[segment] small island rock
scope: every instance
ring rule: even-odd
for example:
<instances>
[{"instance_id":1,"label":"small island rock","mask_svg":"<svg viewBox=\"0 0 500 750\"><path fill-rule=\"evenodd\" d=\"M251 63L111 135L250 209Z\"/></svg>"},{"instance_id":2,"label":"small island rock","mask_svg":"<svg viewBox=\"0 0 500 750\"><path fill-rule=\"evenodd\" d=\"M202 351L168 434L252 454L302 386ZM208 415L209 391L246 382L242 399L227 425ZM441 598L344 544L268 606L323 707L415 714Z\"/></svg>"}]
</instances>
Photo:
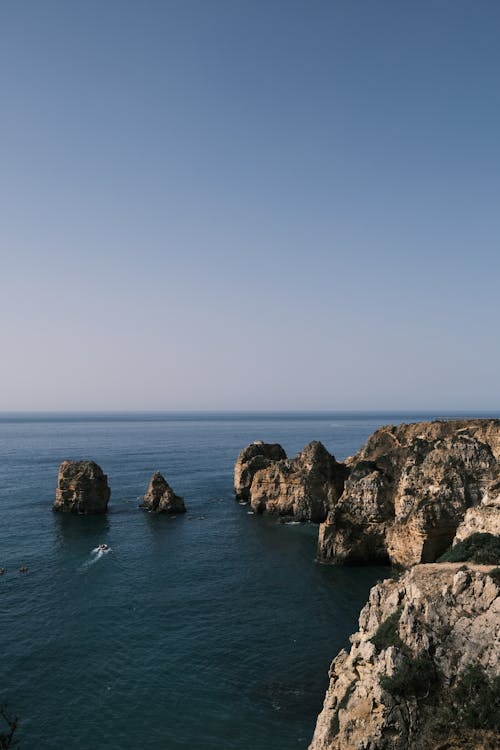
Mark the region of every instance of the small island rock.
<instances>
[{"instance_id":1,"label":"small island rock","mask_svg":"<svg viewBox=\"0 0 500 750\"><path fill-rule=\"evenodd\" d=\"M153 475L150 481L146 495L144 497L141 507L152 512L159 513L163 512L173 514L182 513L186 512L183 498L175 494L161 473L157 470Z\"/></svg>"},{"instance_id":2,"label":"small island rock","mask_svg":"<svg viewBox=\"0 0 500 750\"><path fill-rule=\"evenodd\" d=\"M59 469L58 482L53 510L62 512L84 514L101 514L106 513L109 499L111 494L107 479L99 465L92 461L83 460L81 461L66 461L62 462Z\"/></svg>"}]
</instances>

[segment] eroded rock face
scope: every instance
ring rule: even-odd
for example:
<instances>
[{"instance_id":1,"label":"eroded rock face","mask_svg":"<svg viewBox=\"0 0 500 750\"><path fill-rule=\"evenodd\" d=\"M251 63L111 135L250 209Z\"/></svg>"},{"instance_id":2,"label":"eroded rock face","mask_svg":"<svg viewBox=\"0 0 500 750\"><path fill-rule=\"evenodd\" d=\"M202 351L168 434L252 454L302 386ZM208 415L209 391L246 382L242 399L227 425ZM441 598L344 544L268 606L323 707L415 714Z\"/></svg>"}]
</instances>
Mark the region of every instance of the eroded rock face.
<instances>
[{"instance_id":1,"label":"eroded rock face","mask_svg":"<svg viewBox=\"0 0 500 750\"><path fill-rule=\"evenodd\" d=\"M500 535L500 482L493 482L486 490L480 505L467 510L463 520L457 528L453 544L463 540L471 535L475 533L488 533L494 535Z\"/></svg>"},{"instance_id":2,"label":"eroded rock face","mask_svg":"<svg viewBox=\"0 0 500 750\"><path fill-rule=\"evenodd\" d=\"M276 461L287 459L286 453L280 444L276 444L266 443L262 441L255 441L242 450L239 455L236 462L234 472L234 486L237 499L248 500L250 496L250 489L255 473L260 470L266 468Z\"/></svg>"},{"instance_id":3,"label":"eroded rock face","mask_svg":"<svg viewBox=\"0 0 500 750\"><path fill-rule=\"evenodd\" d=\"M161 473L158 471L153 474L146 493L141 504L141 507L152 512L174 514L186 512L184 502L182 497L176 495Z\"/></svg>"},{"instance_id":4,"label":"eroded rock face","mask_svg":"<svg viewBox=\"0 0 500 750\"><path fill-rule=\"evenodd\" d=\"M456 420L386 426L376 431L357 454L346 462L348 474L342 496L319 529L318 560L340 564L387 560L403 566L433 561L451 544L468 508L479 506L484 498L498 492L500 448L500 420Z\"/></svg>"},{"instance_id":5,"label":"eroded rock face","mask_svg":"<svg viewBox=\"0 0 500 750\"><path fill-rule=\"evenodd\" d=\"M345 473L345 466L337 462L320 442L314 441L305 447L295 458L269 462L268 466L255 472L249 491L251 508L257 513L268 513L301 521L319 522L325 519L329 509L333 507L342 492Z\"/></svg>"},{"instance_id":6,"label":"eroded rock face","mask_svg":"<svg viewBox=\"0 0 500 750\"><path fill-rule=\"evenodd\" d=\"M475 665L489 680L499 674L500 658L500 641L498 634L500 618L499 585L488 574L493 567L455 564L417 565L398 580L387 580L373 588L359 618L359 631L351 637L351 651L342 650L332 663L329 674L330 683L309 750L424 750L454 746L441 743L450 734L457 733L457 727L449 728L450 719L445 710L454 711L453 692L468 667ZM409 675L412 665L423 656L427 661L427 671L434 676L415 688L408 683L404 696L381 686L380 679L398 674ZM387 622L392 616L392 627L382 644L375 637L380 625ZM484 747L496 747L490 732L481 732L476 741L484 741ZM458 735L463 736L469 730L458 728ZM470 747L483 747L472 743Z\"/></svg>"},{"instance_id":7,"label":"eroded rock face","mask_svg":"<svg viewBox=\"0 0 500 750\"><path fill-rule=\"evenodd\" d=\"M110 494L107 477L96 462L84 460L82 461L65 461L60 465L58 477L58 485L56 491L56 497L53 506L54 511L84 514L101 514L106 513Z\"/></svg>"}]
</instances>

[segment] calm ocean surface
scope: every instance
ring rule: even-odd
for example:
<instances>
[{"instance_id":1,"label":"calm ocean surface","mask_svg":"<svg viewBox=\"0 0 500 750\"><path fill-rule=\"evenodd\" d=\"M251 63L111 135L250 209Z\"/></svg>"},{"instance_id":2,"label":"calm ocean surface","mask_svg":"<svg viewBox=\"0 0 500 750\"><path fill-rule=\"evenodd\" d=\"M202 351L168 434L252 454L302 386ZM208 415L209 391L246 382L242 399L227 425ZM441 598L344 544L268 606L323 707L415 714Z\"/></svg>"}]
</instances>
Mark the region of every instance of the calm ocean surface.
<instances>
[{"instance_id":1,"label":"calm ocean surface","mask_svg":"<svg viewBox=\"0 0 500 750\"><path fill-rule=\"evenodd\" d=\"M357 451L369 434L381 424L432 418L434 414L133 414L116 415L0 414L0 565L8 570L0 579L0 697L21 719L18 738L21 750L83 750L137 748L161 750L306 750L326 688L329 663L353 631L371 585L389 573L389 568L333 568L314 563L317 526L283 525L250 514L234 500L231 478L238 450L254 439L280 442L291 456L312 439L320 439L339 460ZM60 461L83 458L96 460L107 474L112 491L110 511L106 517L69 517L51 512ZM137 509L138 499L145 491L152 472L161 469L176 492L184 496L188 514L174 519L154 516ZM114 551L97 560L90 551L104 541ZM29 566L28 574L18 572L21 565Z\"/></svg>"}]
</instances>

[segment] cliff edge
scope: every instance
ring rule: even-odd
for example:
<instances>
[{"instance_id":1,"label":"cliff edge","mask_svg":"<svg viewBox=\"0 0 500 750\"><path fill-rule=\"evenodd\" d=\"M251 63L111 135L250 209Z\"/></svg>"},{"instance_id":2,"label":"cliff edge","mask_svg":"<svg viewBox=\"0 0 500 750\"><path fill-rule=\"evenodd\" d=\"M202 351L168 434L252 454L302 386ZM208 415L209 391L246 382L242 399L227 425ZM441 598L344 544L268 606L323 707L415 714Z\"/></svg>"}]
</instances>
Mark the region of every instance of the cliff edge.
<instances>
[{"instance_id":1,"label":"cliff edge","mask_svg":"<svg viewBox=\"0 0 500 750\"><path fill-rule=\"evenodd\" d=\"M500 570L492 566L442 563L416 565L398 580L386 580L373 588L359 619L359 631L352 636L350 652L342 650L332 663L329 674L330 682L309 750L442 750L456 748L492 750L500 745L499 665L500 655Z\"/></svg>"},{"instance_id":2,"label":"cliff edge","mask_svg":"<svg viewBox=\"0 0 500 750\"><path fill-rule=\"evenodd\" d=\"M346 477L343 492L320 527L317 554L318 560L337 564L385 561L406 567L419 563L433 562L452 542L468 511L467 524L476 531L491 525L491 517L497 516L500 499L500 419L477 419L425 422L382 427L371 435L361 450L346 461Z\"/></svg>"}]
</instances>

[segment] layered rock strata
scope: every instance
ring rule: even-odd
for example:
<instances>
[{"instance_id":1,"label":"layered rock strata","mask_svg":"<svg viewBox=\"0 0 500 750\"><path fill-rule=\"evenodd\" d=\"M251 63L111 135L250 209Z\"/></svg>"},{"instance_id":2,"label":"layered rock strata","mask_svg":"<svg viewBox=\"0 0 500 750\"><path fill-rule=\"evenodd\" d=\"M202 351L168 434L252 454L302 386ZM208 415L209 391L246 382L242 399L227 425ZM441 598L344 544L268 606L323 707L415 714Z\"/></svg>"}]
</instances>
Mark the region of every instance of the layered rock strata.
<instances>
[{"instance_id":1,"label":"layered rock strata","mask_svg":"<svg viewBox=\"0 0 500 750\"><path fill-rule=\"evenodd\" d=\"M341 563L364 563L372 561L387 561L404 566L433 561L450 545L469 508L482 508L470 512L468 524L481 525L480 517L494 516L496 510L490 510L498 500L500 484L500 420L455 420L382 427L373 434L358 453L346 461L346 477L343 493L320 528L318 544L318 559L325 562Z\"/></svg>"},{"instance_id":2,"label":"layered rock strata","mask_svg":"<svg viewBox=\"0 0 500 750\"><path fill-rule=\"evenodd\" d=\"M345 473L344 464L339 464L320 442L314 440L292 459L287 459L281 446L251 443L240 455L235 468L235 489L237 496L249 499L252 510L257 513L266 513L296 520L319 522L325 519L329 509L334 506L342 492ZM266 453L252 456L253 451L265 449ZM250 454L250 460L240 460Z\"/></svg>"},{"instance_id":3,"label":"layered rock strata","mask_svg":"<svg viewBox=\"0 0 500 750\"><path fill-rule=\"evenodd\" d=\"M53 505L53 511L83 514L101 514L106 513L111 492L105 475L99 465L92 461L83 460L81 461L65 461L61 463L59 470L55 501Z\"/></svg>"},{"instance_id":4,"label":"layered rock strata","mask_svg":"<svg viewBox=\"0 0 500 750\"><path fill-rule=\"evenodd\" d=\"M183 498L175 494L170 486L161 473L157 471L152 476L146 493L140 507L155 513L165 513L174 514L186 512Z\"/></svg>"},{"instance_id":5,"label":"layered rock strata","mask_svg":"<svg viewBox=\"0 0 500 750\"><path fill-rule=\"evenodd\" d=\"M350 652L342 650L332 663L329 674L330 682L309 750L422 750L458 747L492 748L500 746L498 731L498 682L500 659L500 581L491 566L451 564L417 565L398 580L388 580L374 587L359 619L359 631L352 636ZM466 744L453 744L457 738Z\"/></svg>"}]
</instances>

